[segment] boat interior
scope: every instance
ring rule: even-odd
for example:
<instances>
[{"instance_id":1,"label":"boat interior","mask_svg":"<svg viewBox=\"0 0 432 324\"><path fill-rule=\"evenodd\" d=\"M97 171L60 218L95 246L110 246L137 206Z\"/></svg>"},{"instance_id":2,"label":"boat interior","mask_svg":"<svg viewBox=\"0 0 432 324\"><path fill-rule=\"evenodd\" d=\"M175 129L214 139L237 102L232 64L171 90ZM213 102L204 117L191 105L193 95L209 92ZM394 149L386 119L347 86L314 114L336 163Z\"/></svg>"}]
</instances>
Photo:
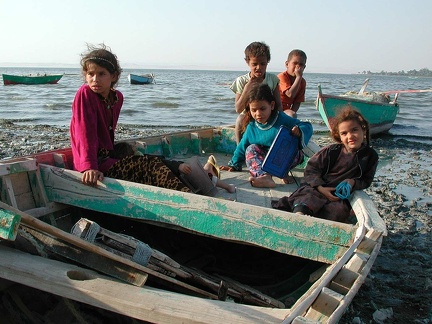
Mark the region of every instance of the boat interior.
<instances>
[{"instance_id":1,"label":"boat interior","mask_svg":"<svg viewBox=\"0 0 432 324\"><path fill-rule=\"evenodd\" d=\"M212 198L196 194L171 194L169 190L148 186L129 200L125 200L126 191L111 200L113 189L125 186L119 181L107 179L96 189L81 184L79 172L67 171L72 164L71 149L62 149L0 163L0 202L36 219L51 227L29 225L22 221L15 240L3 243L36 254L44 254L56 259L94 269L137 286L144 285L206 298L272 308L290 308L314 285L323 280L323 274L335 265L341 256L354 249L351 245L357 237L358 224L344 224L302 216L297 220L293 214L271 209L271 201L293 193L300 182L304 164L291 171L292 183L287 184L275 177L276 186L272 188L257 188L250 185L248 171L236 172L221 171L221 179L237 188L234 194L219 188ZM218 165L227 165L235 146L232 127L220 127L146 138L128 140L140 153L162 155L168 158L184 161L196 156L203 166L210 155L214 155ZM144 269L130 264L125 267L108 258L100 258L102 252L89 254L89 246L71 247L66 242L75 242L67 233L73 233L81 238L92 236L91 244L140 264L148 246L152 251L145 261L146 280L139 279ZM184 226L172 221L176 215L158 207L153 202L171 200L183 222L198 220L208 217L221 222L209 223L208 232L197 230L196 224ZM133 201L138 202L150 211L142 218L132 215L145 209L129 209ZM229 222L231 236L217 235L215 227L224 226L223 221ZM333 289L346 295L358 275L347 286L338 284ZM305 150L306 157L316 151L318 147L312 142ZM287 241L271 241L266 235L279 235L278 240L288 237ZM141 189L142 185L130 188L132 194ZM245 224L237 229L239 219ZM175 205L176 199L187 202ZM154 197L151 205L145 200ZM58 228L62 233L57 232L50 227ZM258 245L255 238L263 240ZM105 201L112 206L104 206Z\"/></svg>"}]
</instances>

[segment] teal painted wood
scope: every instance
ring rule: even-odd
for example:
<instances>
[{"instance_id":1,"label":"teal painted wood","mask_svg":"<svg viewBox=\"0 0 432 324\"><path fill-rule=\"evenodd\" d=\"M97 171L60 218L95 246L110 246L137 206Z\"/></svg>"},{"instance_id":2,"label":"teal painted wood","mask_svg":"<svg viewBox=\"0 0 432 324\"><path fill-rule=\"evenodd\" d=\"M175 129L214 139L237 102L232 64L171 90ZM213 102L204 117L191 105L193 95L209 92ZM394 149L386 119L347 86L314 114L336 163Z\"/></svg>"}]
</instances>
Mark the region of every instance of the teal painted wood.
<instances>
[{"instance_id":1,"label":"teal painted wood","mask_svg":"<svg viewBox=\"0 0 432 324\"><path fill-rule=\"evenodd\" d=\"M145 149L140 149L140 152L147 154L162 155L168 158L176 157L177 158L184 156L201 155L216 153L232 154L236 147L234 132L234 128L225 128L217 129L209 128L207 129L199 129L195 132L182 132L175 134L162 135L149 138L145 143Z\"/></svg>"},{"instance_id":2,"label":"teal painted wood","mask_svg":"<svg viewBox=\"0 0 432 324\"><path fill-rule=\"evenodd\" d=\"M335 117L340 109L348 105L350 105L361 113L369 123L370 125L371 134L376 134L388 131L393 125L399 111L399 106L395 103L395 104L375 102L368 100L360 100L360 99L341 96L326 95L321 93L321 89L319 86L319 92L317 102L317 108L323 120L329 129L331 129L332 121Z\"/></svg>"},{"instance_id":3,"label":"teal painted wood","mask_svg":"<svg viewBox=\"0 0 432 324\"><path fill-rule=\"evenodd\" d=\"M28 171L32 171L37 170L37 163L35 159L28 159L22 158L24 159L13 160L9 162L5 162L0 164L0 176L11 174L19 173Z\"/></svg>"},{"instance_id":4,"label":"teal painted wood","mask_svg":"<svg viewBox=\"0 0 432 324\"><path fill-rule=\"evenodd\" d=\"M154 74L137 75L133 74L129 74L128 77L128 79L131 85L132 84L141 85L154 83Z\"/></svg>"},{"instance_id":5,"label":"teal painted wood","mask_svg":"<svg viewBox=\"0 0 432 324\"><path fill-rule=\"evenodd\" d=\"M58 75L29 75L25 76L13 75L3 74L2 76L4 84L4 85L21 84L31 85L42 84L54 84L58 82L62 77L63 76L62 74Z\"/></svg>"},{"instance_id":6,"label":"teal painted wood","mask_svg":"<svg viewBox=\"0 0 432 324\"><path fill-rule=\"evenodd\" d=\"M106 178L103 184L95 188L83 185L81 181L81 174L71 171L54 168L42 165L41 172L47 195L50 200L88 209L137 219L153 221L182 227L200 233L224 239L244 242L264 247L279 252L327 263L333 263L344 253L354 240L356 227L351 225L327 221L314 218L287 213L282 211L187 193L178 192L161 188Z\"/></svg>"},{"instance_id":7,"label":"teal painted wood","mask_svg":"<svg viewBox=\"0 0 432 324\"><path fill-rule=\"evenodd\" d=\"M233 154L236 148L236 144L235 137L234 128L221 128L218 133L214 136L213 140L213 144L216 152L219 152L229 154Z\"/></svg>"},{"instance_id":8,"label":"teal painted wood","mask_svg":"<svg viewBox=\"0 0 432 324\"><path fill-rule=\"evenodd\" d=\"M21 218L20 216L9 211L2 209L0 209L0 238L13 241L16 237L19 224L20 224Z\"/></svg>"}]
</instances>

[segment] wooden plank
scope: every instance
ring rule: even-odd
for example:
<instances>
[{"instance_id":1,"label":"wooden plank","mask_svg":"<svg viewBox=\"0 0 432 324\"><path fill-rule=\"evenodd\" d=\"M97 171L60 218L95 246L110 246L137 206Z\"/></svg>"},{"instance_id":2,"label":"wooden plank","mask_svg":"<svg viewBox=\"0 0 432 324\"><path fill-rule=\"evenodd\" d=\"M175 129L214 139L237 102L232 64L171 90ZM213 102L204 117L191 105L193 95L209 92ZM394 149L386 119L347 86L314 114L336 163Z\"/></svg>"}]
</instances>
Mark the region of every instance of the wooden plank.
<instances>
[{"instance_id":1,"label":"wooden plank","mask_svg":"<svg viewBox=\"0 0 432 324\"><path fill-rule=\"evenodd\" d=\"M129 239L124 236L105 229L101 228L99 232L100 234L113 239L127 246L129 246L135 251L137 248L137 242L138 241ZM153 249L152 248L152 253L151 257L164 263L172 267L176 268L180 268L180 264L175 261L163 253L157 250Z\"/></svg>"},{"instance_id":2,"label":"wooden plank","mask_svg":"<svg viewBox=\"0 0 432 324\"><path fill-rule=\"evenodd\" d=\"M226 283L228 287L228 292L232 288L251 298L258 300L258 304L260 303L263 305L275 307L280 308L285 308L284 304L278 300L270 297L263 294L259 291L247 285L245 285L225 276L218 276Z\"/></svg>"},{"instance_id":3,"label":"wooden plank","mask_svg":"<svg viewBox=\"0 0 432 324\"><path fill-rule=\"evenodd\" d=\"M69 169L71 166L68 165L68 163L67 158L65 154L57 153L53 153L53 157L55 165L55 166Z\"/></svg>"},{"instance_id":4,"label":"wooden plank","mask_svg":"<svg viewBox=\"0 0 432 324\"><path fill-rule=\"evenodd\" d=\"M9 175L5 175L7 176L3 176L2 179L4 189L1 189L5 191L3 192L2 193L2 198L4 195L4 199L6 199L12 206L17 207L18 207L16 198L15 196L14 187L12 183L11 178ZM22 203L21 200L20 203Z\"/></svg>"},{"instance_id":5,"label":"wooden plank","mask_svg":"<svg viewBox=\"0 0 432 324\"><path fill-rule=\"evenodd\" d=\"M118 256L104 249L94 245L71 234L65 232L39 220L0 201L0 208L8 210L21 216L21 221L28 226L45 232L75 246L98 254L109 259L117 261L145 272L164 281L168 282L200 295L210 298L217 298L217 296L208 292L189 285L145 267L129 260Z\"/></svg>"},{"instance_id":6,"label":"wooden plank","mask_svg":"<svg viewBox=\"0 0 432 324\"><path fill-rule=\"evenodd\" d=\"M46 206L49 202L48 198L45 191L41 177L40 171L39 169L34 172L29 172L29 180L30 186L32 190L33 195L36 207Z\"/></svg>"},{"instance_id":7,"label":"wooden plank","mask_svg":"<svg viewBox=\"0 0 432 324\"><path fill-rule=\"evenodd\" d=\"M352 245L339 260L327 268L326 272L324 273L322 277L311 286L307 293L306 293L300 298L297 301L292 308L292 312L284 319L283 324L288 324L292 322L297 316L303 316L307 311L318 296L324 287L327 287L335 276L351 257L354 252L364 237L365 233L365 227L360 227L356 236L356 241Z\"/></svg>"},{"instance_id":8,"label":"wooden plank","mask_svg":"<svg viewBox=\"0 0 432 324\"><path fill-rule=\"evenodd\" d=\"M14 159L9 162L7 160L2 162L0 165L0 176L2 176L10 174L19 173L29 171L33 171L37 169L37 164L36 159L30 158L17 158L19 159Z\"/></svg>"},{"instance_id":9,"label":"wooden plank","mask_svg":"<svg viewBox=\"0 0 432 324\"><path fill-rule=\"evenodd\" d=\"M322 322L318 322L315 320L309 319L302 316L298 316L293 320L291 324L319 324Z\"/></svg>"},{"instance_id":10,"label":"wooden plank","mask_svg":"<svg viewBox=\"0 0 432 324\"><path fill-rule=\"evenodd\" d=\"M278 300L266 295L251 287L244 285L224 276L210 275L197 269L190 268L181 265L166 255L152 248L152 253L147 266L152 268L155 266L165 272L171 273L180 278L186 279L188 283L194 283L198 286L207 287L213 292L218 293L218 298L221 294L219 289L227 287L222 295L224 299L228 296L248 304L262 306L268 306L281 308L285 308L284 304ZM112 232L101 227L98 232L101 237L101 243L96 244L119 255L130 259L134 254L137 247L138 240ZM91 222L86 219L81 219L74 228L73 234L80 236L85 236L91 226Z\"/></svg>"},{"instance_id":11,"label":"wooden plank","mask_svg":"<svg viewBox=\"0 0 432 324\"><path fill-rule=\"evenodd\" d=\"M70 206L59 203L51 202L46 204L46 206L33 208L34 209L26 209L25 212L30 215L34 217L38 218L45 215L69 208L70 208Z\"/></svg>"},{"instance_id":12,"label":"wooden plank","mask_svg":"<svg viewBox=\"0 0 432 324\"><path fill-rule=\"evenodd\" d=\"M187 296L147 287L138 287L111 280L107 277L90 270L53 260L43 258L0 246L0 259L9 261L0 263L0 277L61 296L134 318L154 323L234 323L280 323L290 311L286 309L276 309L251 306Z\"/></svg>"},{"instance_id":13,"label":"wooden plank","mask_svg":"<svg viewBox=\"0 0 432 324\"><path fill-rule=\"evenodd\" d=\"M31 188L28 177L28 173L27 171L19 173L15 173L8 175L3 176L3 179L8 179L8 184L10 180L10 186L12 187L11 191L15 197L19 197L16 199L20 200L19 196L24 195L27 193L31 192Z\"/></svg>"},{"instance_id":14,"label":"wooden plank","mask_svg":"<svg viewBox=\"0 0 432 324\"><path fill-rule=\"evenodd\" d=\"M359 277L359 273L358 273L346 268L343 268L329 285L329 288L341 294L347 294L351 288L356 279Z\"/></svg>"},{"instance_id":15,"label":"wooden plank","mask_svg":"<svg viewBox=\"0 0 432 324\"><path fill-rule=\"evenodd\" d=\"M62 149L58 149L39 153L33 154L32 158L36 159L38 164L47 164L55 166L60 166L71 167L73 162L73 156L71 148L66 148Z\"/></svg>"},{"instance_id":16,"label":"wooden plank","mask_svg":"<svg viewBox=\"0 0 432 324\"><path fill-rule=\"evenodd\" d=\"M379 231L372 229L366 234L365 238L359 246L357 250L364 253L369 254L372 252L376 245L378 240L382 235L383 233Z\"/></svg>"},{"instance_id":17,"label":"wooden plank","mask_svg":"<svg viewBox=\"0 0 432 324\"><path fill-rule=\"evenodd\" d=\"M25 238L29 235L48 252L50 252L81 264L87 267L105 274L136 286L144 286L148 276L147 273L118 261L106 258L98 254L72 245L62 241L54 237L49 236L44 233L22 225L25 230L26 235L22 234Z\"/></svg>"},{"instance_id":18,"label":"wooden plank","mask_svg":"<svg viewBox=\"0 0 432 324\"><path fill-rule=\"evenodd\" d=\"M353 209L358 219L360 218L368 230L374 229L376 231L381 232L385 237L387 234L387 230L386 225L383 219L379 215L375 206L372 200L363 190L357 190L352 194L350 202Z\"/></svg>"},{"instance_id":19,"label":"wooden plank","mask_svg":"<svg viewBox=\"0 0 432 324\"><path fill-rule=\"evenodd\" d=\"M316 218L289 213L283 211L197 195L129 182L107 178L96 187L85 186L81 181L81 174L69 170L59 169L41 165L41 174L50 200L84 208L138 219L152 221L162 224L174 225L210 236L262 246L279 252L327 263L332 263L342 255L352 243L354 239L356 227L349 224L333 222Z\"/></svg>"},{"instance_id":20,"label":"wooden plank","mask_svg":"<svg viewBox=\"0 0 432 324\"><path fill-rule=\"evenodd\" d=\"M344 296L328 288L324 287L321 292L317 299L309 310L305 316L306 318L314 320L318 322L326 322L326 319L332 314L339 304Z\"/></svg>"},{"instance_id":21,"label":"wooden plank","mask_svg":"<svg viewBox=\"0 0 432 324\"><path fill-rule=\"evenodd\" d=\"M377 244L371 254L366 265L364 266L362 271L357 278L351 288L332 315L329 317L328 322L331 323L337 323L338 321L346 310L348 304L350 304L364 282L372 267L377 257L381 247L382 241L383 236L380 236Z\"/></svg>"}]
</instances>

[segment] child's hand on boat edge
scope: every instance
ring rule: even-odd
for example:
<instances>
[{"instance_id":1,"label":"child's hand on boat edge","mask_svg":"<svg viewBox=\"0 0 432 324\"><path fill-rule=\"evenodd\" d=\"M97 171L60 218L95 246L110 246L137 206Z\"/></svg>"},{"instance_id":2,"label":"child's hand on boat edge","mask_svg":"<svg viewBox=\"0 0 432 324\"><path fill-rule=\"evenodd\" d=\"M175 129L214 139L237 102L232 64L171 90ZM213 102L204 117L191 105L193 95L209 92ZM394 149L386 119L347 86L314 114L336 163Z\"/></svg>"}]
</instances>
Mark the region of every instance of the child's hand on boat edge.
<instances>
[{"instance_id":1,"label":"child's hand on boat edge","mask_svg":"<svg viewBox=\"0 0 432 324\"><path fill-rule=\"evenodd\" d=\"M82 181L84 184L92 186L96 186L97 185L97 181L102 181L104 177L103 173L97 170L90 169L83 172Z\"/></svg>"}]
</instances>

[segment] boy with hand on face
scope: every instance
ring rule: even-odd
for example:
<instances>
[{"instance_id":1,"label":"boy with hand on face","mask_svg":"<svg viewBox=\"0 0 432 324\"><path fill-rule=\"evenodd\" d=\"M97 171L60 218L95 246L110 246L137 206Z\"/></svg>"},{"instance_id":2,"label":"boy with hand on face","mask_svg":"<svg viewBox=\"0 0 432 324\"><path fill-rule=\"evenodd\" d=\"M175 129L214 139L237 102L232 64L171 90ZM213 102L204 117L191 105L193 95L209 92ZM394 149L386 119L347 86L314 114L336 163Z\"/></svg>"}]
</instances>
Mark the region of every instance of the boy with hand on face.
<instances>
[{"instance_id":1,"label":"boy with hand on face","mask_svg":"<svg viewBox=\"0 0 432 324\"><path fill-rule=\"evenodd\" d=\"M306 66L307 55L302 50L296 49L290 52L286 62L285 61L286 70L278 75L280 82L279 86L280 92L280 96L282 104L282 108L285 113L292 117L297 118L297 112L301 103L305 101L306 80L303 77L303 73Z\"/></svg>"}]
</instances>

